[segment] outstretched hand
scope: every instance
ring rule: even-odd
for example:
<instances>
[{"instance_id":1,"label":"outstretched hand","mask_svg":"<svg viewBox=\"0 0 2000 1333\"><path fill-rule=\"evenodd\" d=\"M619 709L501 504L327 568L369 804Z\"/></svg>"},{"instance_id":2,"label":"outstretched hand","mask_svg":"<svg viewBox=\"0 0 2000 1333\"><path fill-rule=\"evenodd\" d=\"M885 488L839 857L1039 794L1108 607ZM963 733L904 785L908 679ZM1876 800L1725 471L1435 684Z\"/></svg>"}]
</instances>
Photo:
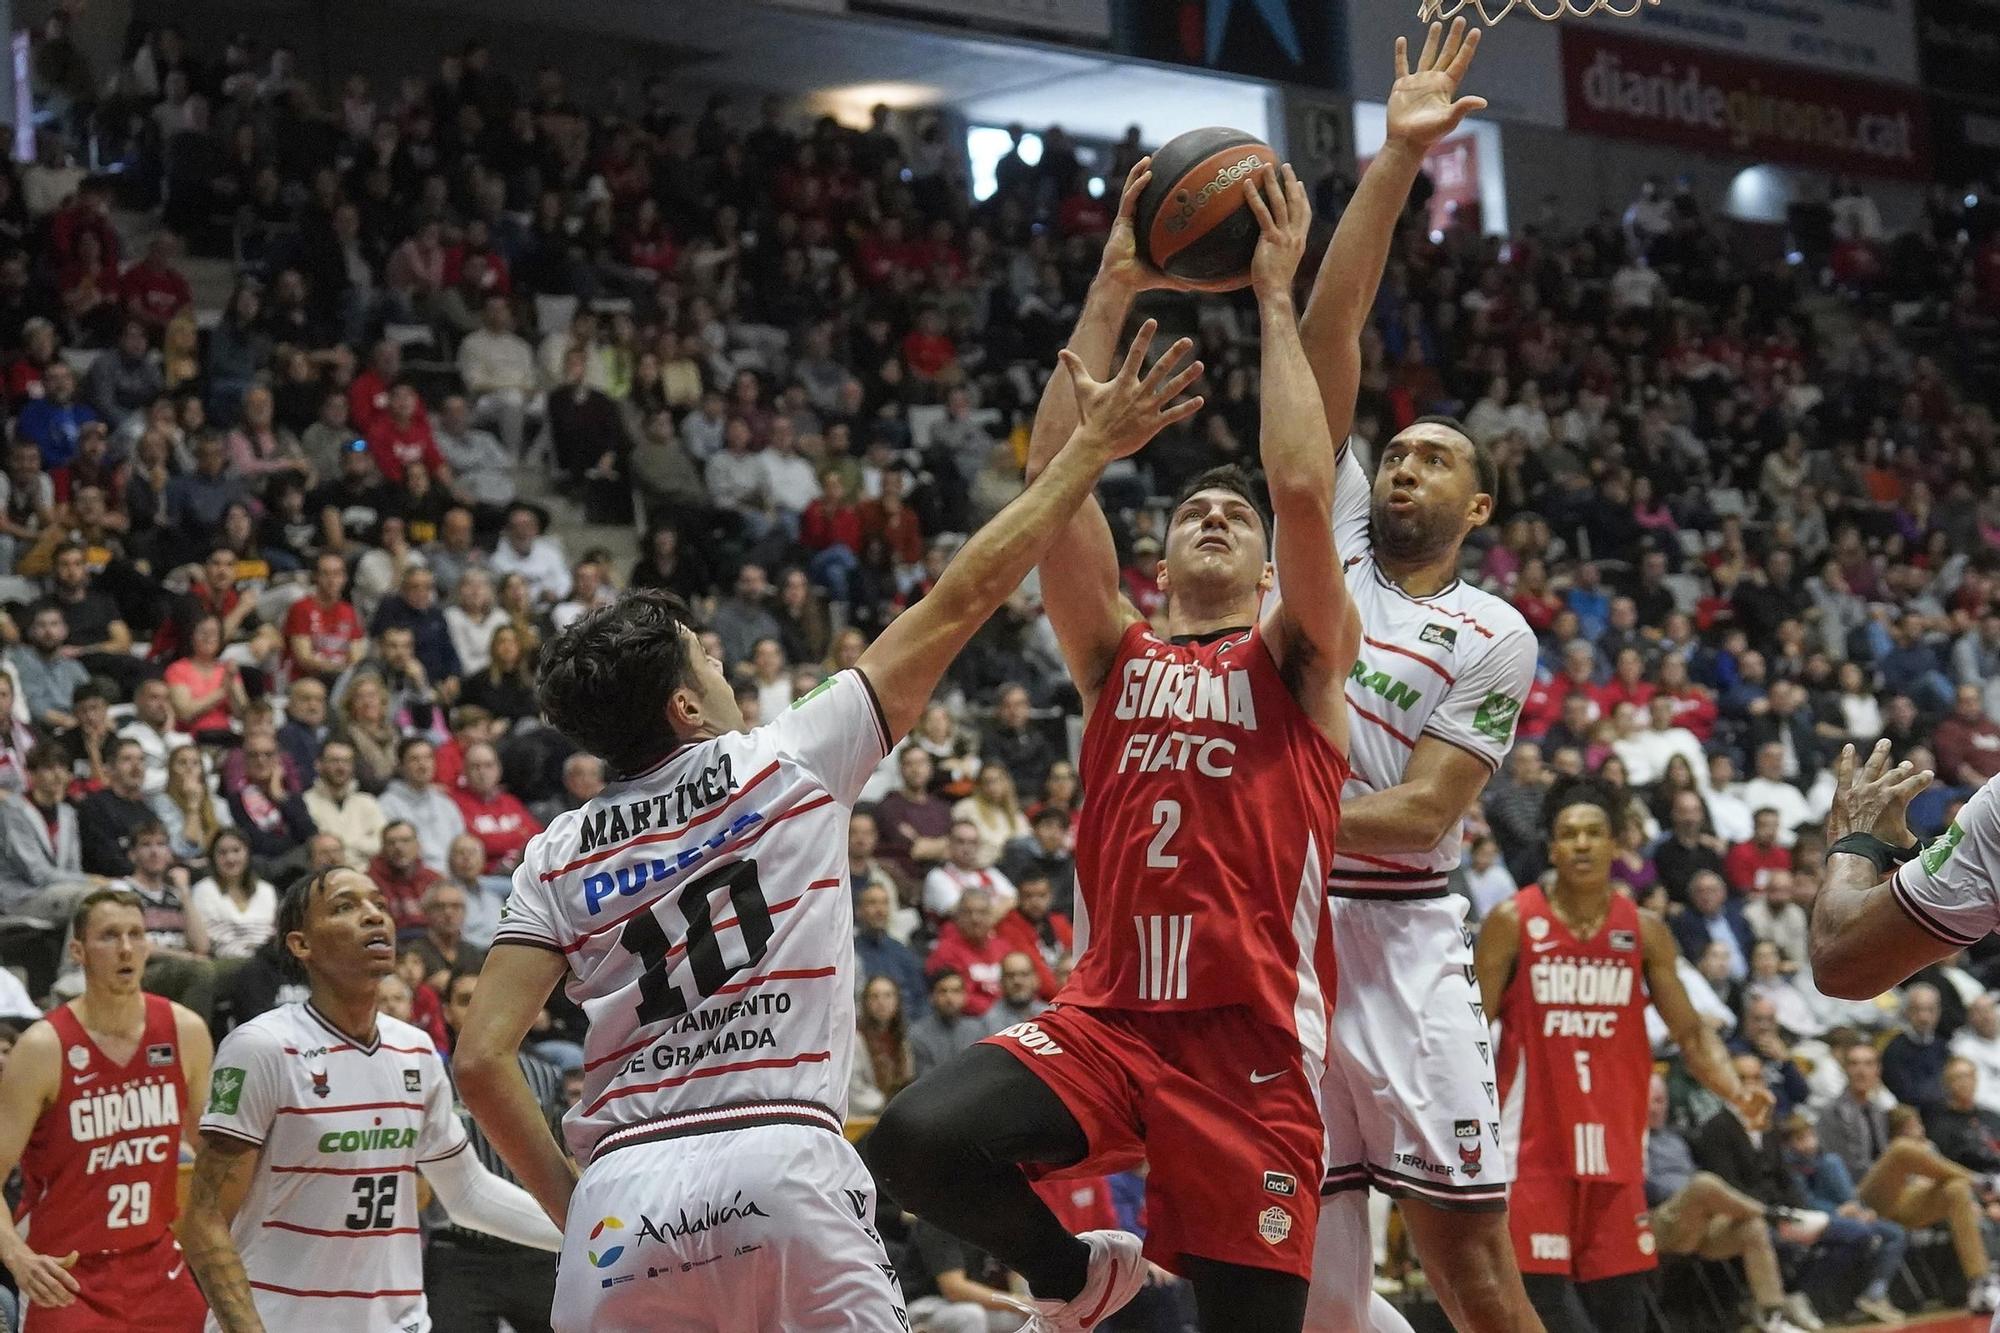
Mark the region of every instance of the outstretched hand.
<instances>
[{"instance_id":1,"label":"outstretched hand","mask_svg":"<svg viewBox=\"0 0 2000 1333\"><path fill-rule=\"evenodd\" d=\"M1117 373L1108 382L1092 379L1079 358L1066 347L1058 355L1070 375L1079 417L1078 434L1092 437L1115 459L1135 453L1166 427L1188 419L1200 409L1204 401L1199 395L1176 403L1174 399L1198 380L1205 367L1197 359L1176 370L1194 348L1191 338L1179 339L1142 374L1145 355L1157 330L1157 321L1149 319L1142 325Z\"/></svg>"},{"instance_id":2,"label":"outstretched hand","mask_svg":"<svg viewBox=\"0 0 2000 1333\"><path fill-rule=\"evenodd\" d=\"M1930 770L1918 770L1908 761L1889 767L1890 741L1879 740L1857 773L1855 747L1851 744L1844 746L1835 766L1836 788L1824 831L1829 844L1851 833L1867 833L1900 848L1915 842L1906 822L1909 802L1929 785L1934 775Z\"/></svg>"},{"instance_id":3,"label":"outstretched hand","mask_svg":"<svg viewBox=\"0 0 2000 1333\"><path fill-rule=\"evenodd\" d=\"M1119 285L1134 293L1150 290L1192 290L1191 286L1146 263L1137 253L1136 212L1140 197L1153 179L1151 154L1134 164L1124 183L1116 215L1101 254L1099 278Z\"/></svg>"},{"instance_id":4,"label":"outstretched hand","mask_svg":"<svg viewBox=\"0 0 2000 1333\"><path fill-rule=\"evenodd\" d=\"M1386 136L1389 141L1401 142L1422 153L1455 130L1466 116L1487 106L1486 100L1476 96L1456 97L1482 37L1479 29L1467 30L1466 20L1458 17L1446 35L1441 24L1431 23L1422 52L1413 71L1409 65L1407 39L1399 36L1396 43L1396 79L1388 97L1386 113Z\"/></svg>"}]
</instances>

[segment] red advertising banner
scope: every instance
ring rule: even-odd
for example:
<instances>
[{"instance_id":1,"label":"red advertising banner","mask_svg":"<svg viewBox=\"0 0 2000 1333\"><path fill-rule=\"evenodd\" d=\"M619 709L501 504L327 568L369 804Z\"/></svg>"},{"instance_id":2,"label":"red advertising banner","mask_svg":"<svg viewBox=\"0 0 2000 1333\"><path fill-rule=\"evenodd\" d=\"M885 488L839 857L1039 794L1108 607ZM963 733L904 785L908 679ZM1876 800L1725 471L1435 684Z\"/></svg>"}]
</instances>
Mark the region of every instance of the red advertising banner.
<instances>
[{"instance_id":1,"label":"red advertising banner","mask_svg":"<svg viewBox=\"0 0 2000 1333\"><path fill-rule=\"evenodd\" d=\"M1563 24L1561 35L1567 123L1571 130L1674 144L1691 149L1836 172L1928 179L1931 157L1927 102L1917 90L1611 34L1579 24Z\"/></svg>"}]
</instances>

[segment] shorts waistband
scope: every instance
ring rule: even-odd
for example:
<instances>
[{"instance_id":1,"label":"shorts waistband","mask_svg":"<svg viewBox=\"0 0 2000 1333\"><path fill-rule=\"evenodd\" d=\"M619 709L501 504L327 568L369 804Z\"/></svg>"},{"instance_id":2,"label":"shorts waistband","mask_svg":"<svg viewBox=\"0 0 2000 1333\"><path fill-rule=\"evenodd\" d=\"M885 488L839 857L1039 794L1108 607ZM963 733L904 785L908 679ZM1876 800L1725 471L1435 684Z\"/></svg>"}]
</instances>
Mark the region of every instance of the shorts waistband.
<instances>
[{"instance_id":1,"label":"shorts waistband","mask_svg":"<svg viewBox=\"0 0 2000 1333\"><path fill-rule=\"evenodd\" d=\"M844 1136L844 1123L836 1113L822 1104L803 1101L750 1101L673 1114L617 1129L600 1139L590 1158L593 1163L613 1151L644 1143L775 1125L800 1125Z\"/></svg>"},{"instance_id":2,"label":"shorts waistband","mask_svg":"<svg viewBox=\"0 0 2000 1333\"><path fill-rule=\"evenodd\" d=\"M1437 899L1451 896L1451 890L1445 886L1403 889L1398 888L1362 889L1329 885L1326 892L1330 898L1403 902Z\"/></svg>"}]
</instances>

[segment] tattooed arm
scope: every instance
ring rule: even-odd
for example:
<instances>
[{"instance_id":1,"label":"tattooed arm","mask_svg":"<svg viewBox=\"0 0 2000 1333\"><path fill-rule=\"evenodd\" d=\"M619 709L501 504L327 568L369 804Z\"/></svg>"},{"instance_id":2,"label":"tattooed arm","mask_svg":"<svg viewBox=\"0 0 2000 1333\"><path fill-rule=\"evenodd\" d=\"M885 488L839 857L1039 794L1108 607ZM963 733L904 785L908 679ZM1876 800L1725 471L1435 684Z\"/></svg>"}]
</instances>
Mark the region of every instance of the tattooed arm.
<instances>
[{"instance_id":1,"label":"tattooed arm","mask_svg":"<svg viewBox=\"0 0 2000 1333\"><path fill-rule=\"evenodd\" d=\"M182 1250L210 1307L224 1333L265 1333L244 1267L229 1230L230 1215L246 1188L260 1148L245 1140L212 1131L205 1134L194 1164L187 1203L180 1230ZM225 1211L225 1195L232 1205Z\"/></svg>"}]
</instances>

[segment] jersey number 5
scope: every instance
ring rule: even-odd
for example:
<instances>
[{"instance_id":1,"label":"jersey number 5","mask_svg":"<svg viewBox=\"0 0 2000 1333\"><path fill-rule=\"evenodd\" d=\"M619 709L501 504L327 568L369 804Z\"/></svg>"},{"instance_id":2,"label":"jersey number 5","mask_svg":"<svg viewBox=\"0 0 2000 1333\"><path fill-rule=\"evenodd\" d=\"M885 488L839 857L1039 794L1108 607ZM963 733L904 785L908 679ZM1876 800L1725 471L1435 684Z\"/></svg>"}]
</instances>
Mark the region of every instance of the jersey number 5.
<instances>
[{"instance_id":1,"label":"jersey number 5","mask_svg":"<svg viewBox=\"0 0 2000 1333\"><path fill-rule=\"evenodd\" d=\"M640 981L639 1023L650 1023L686 1014L690 1008L682 990L669 979L674 962L684 949L699 999L712 996L735 974L764 958L773 930L770 912L762 891L755 861L743 860L718 869L687 884L669 900L676 902L688 929L681 944L671 945L657 914L669 899L635 916L621 932L619 945L645 962L646 970ZM746 956L740 963L725 959L710 899L717 887L726 887L734 920L719 924L737 926Z\"/></svg>"}]
</instances>

